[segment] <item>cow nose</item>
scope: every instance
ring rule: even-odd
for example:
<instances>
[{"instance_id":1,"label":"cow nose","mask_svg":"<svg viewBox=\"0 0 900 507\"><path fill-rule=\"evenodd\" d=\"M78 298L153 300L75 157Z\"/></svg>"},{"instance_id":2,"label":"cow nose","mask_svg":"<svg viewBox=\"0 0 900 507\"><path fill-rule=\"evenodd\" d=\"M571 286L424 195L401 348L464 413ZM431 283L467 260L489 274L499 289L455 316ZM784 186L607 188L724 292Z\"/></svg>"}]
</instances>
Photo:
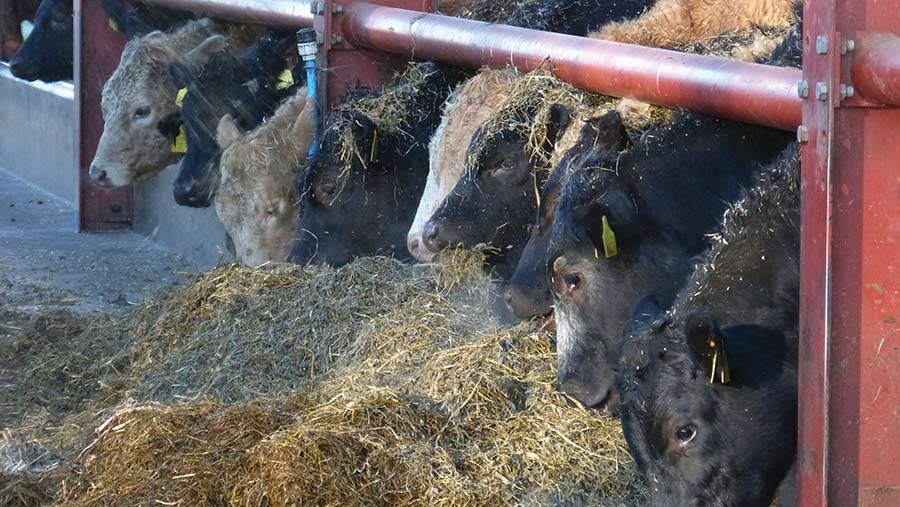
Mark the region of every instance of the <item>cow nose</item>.
<instances>
[{"instance_id":1,"label":"cow nose","mask_svg":"<svg viewBox=\"0 0 900 507\"><path fill-rule=\"evenodd\" d=\"M440 236L441 228L441 224L439 220L429 220L425 227L423 237L426 248L432 252L437 253L441 252Z\"/></svg>"},{"instance_id":2,"label":"cow nose","mask_svg":"<svg viewBox=\"0 0 900 507\"><path fill-rule=\"evenodd\" d=\"M202 207L207 205L204 199L199 194L199 187L195 181L191 181L180 183L176 181L173 190L175 200L178 205L193 207Z\"/></svg>"},{"instance_id":3,"label":"cow nose","mask_svg":"<svg viewBox=\"0 0 900 507\"><path fill-rule=\"evenodd\" d=\"M109 186L110 182L106 171L101 169L97 166L92 165L89 171L89 176L92 182L96 185L101 187L105 187Z\"/></svg>"},{"instance_id":4,"label":"cow nose","mask_svg":"<svg viewBox=\"0 0 900 507\"><path fill-rule=\"evenodd\" d=\"M610 391L608 387L604 388L601 386L591 386L579 378L572 378L561 381L559 385L559 390L573 398L583 405L588 408L598 408L607 406L610 399ZM607 407L612 409L615 407Z\"/></svg>"},{"instance_id":5,"label":"cow nose","mask_svg":"<svg viewBox=\"0 0 900 507\"><path fill-rule=\"evenodd\" d=\"M514 315L520 319L528 319L548 313L549 309L543 310L539 308L539 303L535 302L533 298L526 294L522 287L515 283L511 283L504 292L504 299L507 306L512 311Z\"/></svg>"},{"instance_id":6,"label":"cow nose","mask_svg":"<svg viewBox=\"0 0 900 507\"><path fill-rule=\"evenodd\" d=\"M11 71L14 75L18 75L21 71L22 70L21 61L17 58L15 58L9 62L9 67Z\"/></svg>"},{"instance_id":7,"label":"cow nose","mask_svg":"<svg viewBox=\"0 0 900 507\"><path fill-rule=\"evenodd\" d=\"M407 246L408 250L411 255L415 256L417 252L420 247L419 237L415 235L410 235L407 239Z\"/></svg>"}]
</instances>

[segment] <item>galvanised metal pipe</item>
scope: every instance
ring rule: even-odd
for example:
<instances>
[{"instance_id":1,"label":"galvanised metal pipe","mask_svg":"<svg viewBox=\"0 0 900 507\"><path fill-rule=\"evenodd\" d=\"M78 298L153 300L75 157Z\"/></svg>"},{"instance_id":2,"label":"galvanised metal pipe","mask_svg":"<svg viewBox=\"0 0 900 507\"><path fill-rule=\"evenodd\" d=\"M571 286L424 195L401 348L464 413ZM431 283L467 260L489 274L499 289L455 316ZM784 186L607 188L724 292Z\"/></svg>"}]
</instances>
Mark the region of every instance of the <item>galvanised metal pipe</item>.
<instances>
[{"instance_id":1,"label":"galvanised metal pipe","mask_svg":"<svg viewBox=\"0 0 900 507\"><path fill-rule=\"evenodd\" d=\"M883 104L900 105L900 38L892 34L874 34L857 43L856 53L851 69L852 82L856 93L865 99Z\"/></svg>"},{"instance_id":2,"label":"galvanised metal pipe","mask_svg":"<svg viewBox=\"0 0 900 507\"><path fill-rule=\"evenodd\" d=\"M504 67L511 64L522 71L531 71L549 57L558 77L581 89L619 97L626 97L669 107L682 107L715 116L793 131L801 124L801 102L797 94L797 84L801 77L800 70L748 63L724 58L702 56L539 31L360 3L353 3L346 6L340 18L343 36L353 45L409 55L417 59L436 60L471 67L483 66Z\"/></svg>"},{"instance_id":3,"label":"galvanised metal pipe","mask_svg":"<svg viewBox=\"0 0 900 507\"><path fill-rule=\"evenodd\" d=\"M313 9L316 0L139 0L144 4L178 10L182 10L201 15L205 15L225 20L248 23L256 23L279 28L296 29L300 27L312 27L314 18Z\"/></svg>"}]
</instances>

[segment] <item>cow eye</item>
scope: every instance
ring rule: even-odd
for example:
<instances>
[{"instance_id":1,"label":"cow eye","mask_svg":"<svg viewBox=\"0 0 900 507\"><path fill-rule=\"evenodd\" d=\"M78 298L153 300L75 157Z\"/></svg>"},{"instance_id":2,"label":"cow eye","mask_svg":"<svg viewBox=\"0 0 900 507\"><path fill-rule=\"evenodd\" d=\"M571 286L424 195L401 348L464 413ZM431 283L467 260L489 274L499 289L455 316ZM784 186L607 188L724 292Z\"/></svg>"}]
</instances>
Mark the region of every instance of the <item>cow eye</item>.
<instances>
[{"instance_id":1,"label":"cow eye","mask_svg":"<svg viewBox=\"0 0 900 507\"><path fill-rule=\"evenodd\" d=\"M151 110L149 106L142 106L137 108L134 112L133 117L136 119L144 118L150 115Z\"/></svg>"},{"instance_id":2,"label":"cow eye","mask_svg":"<svg viewBox=\"0 0 900 507\"><path fill-rule=\"evenodd\" d=\"M583 283L583 275L580 273L572 273L565 275L563 279L567 289L569 292L573 292L581 287Z\"/></svg>"},{"instance_id":3,"label":"cow eye","mask_svg":"<svg viewBox=\"0 0 900 507\"><path fill-rule=\"evenodd\" d=\"M513 172L513 166L512 162L508 161L502 161L504 162L488 170L487 175L492 178L501 178L505 177L509 175Z\"/></svg>"},{"instance_id":4,"label":"cow eye","mask_svg":"<svg viewBox=\"0 0 900 507\"><path fill-rule=\"evenodd\" d=\"M331 204L337 193L337 187L336 183L329 181L317 184L315 195L319 202L323 204Z\"/></svg>"},{"instance_id":5,"label":"cow eye","mask_svg":"<svg viewBox=\"0 0 900 507\"><path fill-rule=\"evenodd\" d=\"M697 433L697 429L695 425L691 424L687 424L678 428L676 431L676 435L682 446L690 442L695 438Z\"/></svg>"}]
</instances>

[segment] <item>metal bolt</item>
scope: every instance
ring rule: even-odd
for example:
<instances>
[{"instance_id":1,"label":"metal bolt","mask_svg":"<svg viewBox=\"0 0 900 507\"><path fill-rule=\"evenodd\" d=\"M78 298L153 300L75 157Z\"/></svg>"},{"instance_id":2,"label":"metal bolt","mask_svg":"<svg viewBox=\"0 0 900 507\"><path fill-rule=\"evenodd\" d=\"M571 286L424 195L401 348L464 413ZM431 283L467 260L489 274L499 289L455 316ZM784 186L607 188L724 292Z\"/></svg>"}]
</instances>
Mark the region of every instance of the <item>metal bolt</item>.
<instances>
[{"instance_id":1,"label":"metal bolt","mask_svg":"<svg viewBox=\"0 0 900 507\"><path fill-rule=\"evenodd\" d=\"M339 35L333 35L332 40L332 44L334 45L341 44L343 41L342 37Z\"/></svg>"},{"instance_id":2,"label":"metal bolt","mask_svg":"<svg viewBox=\"0 0 900 507\"><path fill-rule=\"evenodd\" d=\"M333 13L339 13L343 12L343 6L339 4L334 4L333 7Z\"/></svg>"},{"instance_id":3,"label":"metal bolt","mask_svg":"<svg viewBox=\"0 0 900 507\"><path fill-rule=\"evenodd\" d=\"M821 101L826 101L828 97L828 85L823 82L818 82L816 85L816 98Z\"/></svg>"},{"instance_id":4,"label":"metal bolt","mask_svg":"<svg viewBox=\"0 0 900 507\"><path fill-rule=\"evenodd\" d=\"M855 50L855 41L851 39L846 40L846 50L851 52Z\"/></svg>"},{"instance_id":5,"label":"metal bolt","mask_svg":"<svg viewBox=\"0 0 900 507\"><path fill-rule=\"evenodd\" d=\"M825 55L828 51L828 41L827 37L823 36L818 36L816 40L816 53L820 55Z\"/></svg>"},{"instance_id":6,"label":"metal bolt","mask_svg":"<svg viewBox=\"0 0 900 507\"><path fill-rule=\"evenodd\" d=\"M853 97L855 94L855 88L851 85L846 85L846 97Z\"/></svg>"},{"instance_id":7,"label":"metal bolt","mask_svg":"<svg viewBox=\"0 0 900 507\"><path fill-rule=\"evenodd\" d=\"M799 80L797 91L798 91L798 95L801 99L803 98L807 98L809 94L809 84L807 80Z\"/></svg>"},{"instance_id":8,"label":"metal bolt","mask_svg":"<svg viewBox=\"0 0 900 507\"><path fill-rule=\"evenodd\" d=\"M798 126L797 135L797 139L799 143L804 144L809 143L809 133L808 128L804 125Z\"/></svg>"}]
</instances>

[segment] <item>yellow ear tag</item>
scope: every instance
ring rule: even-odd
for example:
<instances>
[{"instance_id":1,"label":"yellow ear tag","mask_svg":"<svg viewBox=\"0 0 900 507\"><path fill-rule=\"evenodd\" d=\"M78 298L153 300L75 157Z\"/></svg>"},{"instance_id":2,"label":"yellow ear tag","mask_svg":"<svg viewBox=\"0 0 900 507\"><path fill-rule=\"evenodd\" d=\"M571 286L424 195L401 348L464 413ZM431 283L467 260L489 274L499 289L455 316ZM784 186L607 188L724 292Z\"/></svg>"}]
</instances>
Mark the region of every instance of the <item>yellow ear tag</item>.
<instances>
[{"instance_id":1,"label":"yellow ear tag","mask_svg":"<svg viewBox=\"0 0 900 507\"><path fill-rule=\"evenodd\" d=\"M609 225L607 216L603 215L602 218L602 238L605 257L609 258L617 256L617 246L614 232Z\"/></svg>"},{"instance_id":2,"label":"yellow ear tag","mask_svg":"<svg viewBox=\"0 0 900 507\"><path fill-rule=\"evenodd\" d=\"M188 90L186 86L185 88L183 88L179 89L176 98L175 103L177 107L181 108L185 96Z\"/></svg>"},{"instance_id":3,"label":"yellow ear tag","mask_svg":"<svg viewBox=\"0 0 900 507\"><path fill-rule=\"evenodd\" d=\"M276 90L283 90L288 88L294 84L294 81L291 69L286 69L278 76L278 80L276 84Z\"/></svg>"},{"instance_id":4,"label":"yellow ear tag","mask_svg":"<svg viewBox=\"0 0 900 507\"><path fill-rule=\"evenodd\" d=\"M118 25L112 18L108 19L108 25L112 31L116 32L120 31Z\"/></svg>"},{"instance_id":5,"label":"yellow ear tag","mask_svg":"<svg viewBox=\"0 0 900 507\"><path fill-rule=\"evenodd\" d=\"M187 153L186 135L183 124L179 129L179 133L176 137L174 143L171 148L171 153Z\"/></svg>"},{"instance_id":6,"label":"yellow ear tag","mask_svg":"<svg viewBox=\"0 0 900 507\"><path fill-rule=\"evenodd\" d=\"M713 352L711 360L710 379L710 384L714 383L718 372L720 383L725 384L730 381L729 365L723 349L721 360L719 358L719 348L717 342L711 339L708 343Z\"/></svg>"},{"instance_id":7,"label":"yellow ear tag","mask_svg":"<svg viewBox=\"0 0 900 507\"><path fill-rule=\"evenodd\" d=\"M374 161L377 151L378 136L377 129L376 129L374 130L373 131L373 139L370 151L370 155L369 159L370 161Z\"/></svg>"}]
</instances>

